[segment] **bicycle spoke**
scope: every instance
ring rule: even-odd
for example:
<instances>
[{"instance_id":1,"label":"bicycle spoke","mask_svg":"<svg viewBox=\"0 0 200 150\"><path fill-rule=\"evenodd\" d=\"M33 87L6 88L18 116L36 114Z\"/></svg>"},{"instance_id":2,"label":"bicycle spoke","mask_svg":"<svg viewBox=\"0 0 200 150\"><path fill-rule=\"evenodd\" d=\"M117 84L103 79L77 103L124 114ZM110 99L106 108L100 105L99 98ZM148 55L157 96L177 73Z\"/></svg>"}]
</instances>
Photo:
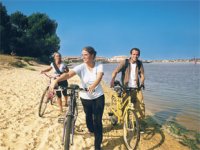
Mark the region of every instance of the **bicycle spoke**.
<instances>
[{"instance_id":1,"label":"bicycle spoke","mask_svg":"<svg viewBox=\"0 0 200 150\"><path fill-rule=\"evenodd\" d=\"M124 141L126 146L129 150L133 150L136 149L140 138L139 127L138 120L136 115L134 111L130 110L128 110L126 116L125 120L124 121Z\"/></svg>"}]
</instances>

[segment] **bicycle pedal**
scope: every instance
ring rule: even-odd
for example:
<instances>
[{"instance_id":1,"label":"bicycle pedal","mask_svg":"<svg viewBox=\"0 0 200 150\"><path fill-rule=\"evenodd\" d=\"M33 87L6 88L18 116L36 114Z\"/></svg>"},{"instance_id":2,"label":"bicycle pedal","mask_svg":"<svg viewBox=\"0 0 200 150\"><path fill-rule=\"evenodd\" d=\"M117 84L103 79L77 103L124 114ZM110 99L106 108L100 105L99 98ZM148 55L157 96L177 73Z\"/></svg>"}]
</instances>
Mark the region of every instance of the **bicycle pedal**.
<instances>
[{"instance_id":1,"label":"bicycle pedal","mask_svg":"<svg viewBox=\"0 0 200 150\"><path fill-rule=\"evenodd\" d=\"M64 118L58 118L58 123L64 123Z\"/></svg>"}]
</instances>

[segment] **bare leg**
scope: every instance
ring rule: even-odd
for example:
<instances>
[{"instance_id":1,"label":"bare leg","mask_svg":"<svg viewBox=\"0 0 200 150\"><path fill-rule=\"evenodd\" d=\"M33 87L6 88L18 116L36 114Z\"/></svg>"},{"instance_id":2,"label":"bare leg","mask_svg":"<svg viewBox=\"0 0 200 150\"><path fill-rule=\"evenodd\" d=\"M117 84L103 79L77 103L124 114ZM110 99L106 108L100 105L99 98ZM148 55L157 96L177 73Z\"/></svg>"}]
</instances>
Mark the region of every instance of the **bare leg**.
<instances>
[{"instance_id":1,"label":"bare leg","mask_svg":"<svg viewBox=\"0 0 200 150\"><path fill-rule=\"evenodd\" d=\"M63 112L62 106L62 102L61 98L58 98L57 96L57 100L60 110L60 112Z\"/></svg>"},{"instance_id":2,"label":"bare leg","mask_svg":"<svg viewBox=\"0 0 200 150\"><path fill-rule=\"evenodd\" d=\"M65 102L65 106L68 107L68 96L64 96Z\"/></svg>"}]
</instances>

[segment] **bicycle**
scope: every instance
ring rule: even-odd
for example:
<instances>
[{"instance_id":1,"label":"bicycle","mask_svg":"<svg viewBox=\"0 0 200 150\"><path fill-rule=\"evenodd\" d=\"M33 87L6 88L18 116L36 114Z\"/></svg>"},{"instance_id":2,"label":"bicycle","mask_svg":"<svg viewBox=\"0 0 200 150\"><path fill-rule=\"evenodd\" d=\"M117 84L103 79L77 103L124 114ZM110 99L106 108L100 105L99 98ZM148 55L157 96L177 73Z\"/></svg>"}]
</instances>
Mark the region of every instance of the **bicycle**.
<instances>
[{"instance_id":1,"label":"bicycle","mask_svg":"<svg viewBox=\"0 0 200 150\"><path fill-rule=\"evenodd\" d=\"M66 89L64 88L59 86L55 89L52 91L50 90L51 80L56 78L58 76L51 76L45 73L44 74L45 76L49 78L49 82L42 95L39 106L39 111L38 113L39 117L43 117L44 114L46 110L48 104L50 103L52 105L54 104L52 103L56 101L56 91L62 91Z\"/></svg>"},{"instance_id":2,"label":"bicycle","mask_svg":"<svg viewBox=\"0 0 200 150\"><path fill-rule=\"evenodd\" d=\"M112 125L120 124L123 123L123 137L125 145L128 150L135 150L137 147L140 140L140 128L139 121L137 116L136 111L134 107L135 103L133 103L137 100L131 100L131 92L139 90L139 88L133 88L123 87L120 83L119 81L115 81L114 84L114 89L115 93L112 95L111 99L111 103L109 115Z\"/></svg>"},{"instance_id":3,"label":"bicycle","mask_svg":"<svg viewBox=\"0 0 200 150\"><path fill-rule=\"evenodd\" d=\"M68 150L70 149L70 145L73 145L74 141L73 142L75 128L75 124L78 114L78 109L77 105L78 93L80 91L87 91L86 89L80 88L79 87L79 86L75 84L71 84L70 86L66 88L69 92L68 96L70 96L69 106L68 110L65 115L65 118L59 118L58 121L59 123L63 123L64 128L63 129L62 141L62 145L64 145L64 150Z\"/></svg>"}]
</instances>

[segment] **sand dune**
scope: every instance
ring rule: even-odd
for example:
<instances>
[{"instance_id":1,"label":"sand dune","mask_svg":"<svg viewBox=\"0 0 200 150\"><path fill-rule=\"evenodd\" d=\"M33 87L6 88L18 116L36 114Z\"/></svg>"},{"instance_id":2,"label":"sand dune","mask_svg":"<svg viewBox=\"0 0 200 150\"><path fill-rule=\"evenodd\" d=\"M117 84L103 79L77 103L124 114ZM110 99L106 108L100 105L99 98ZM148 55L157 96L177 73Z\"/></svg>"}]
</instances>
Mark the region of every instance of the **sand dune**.
<instances>
[{"instance_id":1,"label":"sand dune","mask_svg":"<svg viewBox=\"0 0 200 150\"><path fill-rule=\"evenodd\" d=\"M38 72L43 67L47 66L39 66L35 66L36 71L33 71L25 69L19 69L13 68L0 70L0 140L0 150L62 150L63 148L61 141L63 125L58 122L59 114L59 108L55 105L49 106L44 118L38 117L38 106L43 91L47 84L47 78ZM152 128L149 128L148 132L142 135L141 141L138 149L144 150L151 149L169 150L174 149L179 149L181 150L188 149L180 144L172 137L162 131L158 132ZM123 143L122 132L121 127L111 127L108 116L108 109L110 93L110 89L104 86L104 90L106 95L106 104L103 118L104 132L103 143L102 145L104 150L125 150L125 147ZM75 135L74 144L71 149L74 150L93 150L94 137L92 135L86 134L85 118L81 104L79 102L79 113ZM76 77L68 81L71 83L79 83L79 79Z\"/></svg>"}]
</instances>

